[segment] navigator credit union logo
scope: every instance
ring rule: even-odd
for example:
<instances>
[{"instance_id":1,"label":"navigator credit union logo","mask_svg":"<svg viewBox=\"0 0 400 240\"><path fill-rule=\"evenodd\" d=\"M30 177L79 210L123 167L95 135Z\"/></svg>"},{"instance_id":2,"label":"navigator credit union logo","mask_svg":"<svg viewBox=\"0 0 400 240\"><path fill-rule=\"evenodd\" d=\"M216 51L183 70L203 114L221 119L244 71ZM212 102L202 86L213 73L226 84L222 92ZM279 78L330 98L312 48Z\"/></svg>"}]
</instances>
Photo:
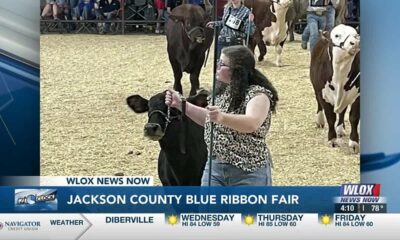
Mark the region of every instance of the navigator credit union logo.
<instances>
[{"instance_id":1,"label":"navigator credit union logo","mask_svg":"<svg viewBox=\"0 0 400 240\"><path fill-rule=\"evenodd\" d=\"M15 210L18 211L56 211L58 206L57 193L57 189L15 189Z\"/></svg>"}]
</instances>

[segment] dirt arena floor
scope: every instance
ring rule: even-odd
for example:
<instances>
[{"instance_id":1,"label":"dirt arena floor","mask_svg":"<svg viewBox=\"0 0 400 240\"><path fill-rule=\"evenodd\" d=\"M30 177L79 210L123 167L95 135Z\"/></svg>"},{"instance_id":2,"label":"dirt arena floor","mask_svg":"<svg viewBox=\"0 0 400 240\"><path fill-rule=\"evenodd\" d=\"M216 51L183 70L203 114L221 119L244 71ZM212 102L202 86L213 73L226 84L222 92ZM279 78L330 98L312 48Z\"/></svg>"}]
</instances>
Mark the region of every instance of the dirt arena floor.
<instances>
[{"instance_id":1,"label":"dirt arena floor","mask_svg":"<svg viewBox=\"0 0 400 240\"><path fill-rule=\"evenodd\" d=\"M143 138L143 127L147 120L147 114L137 115L127 107L125 99L134 93L149 97L172 86L173 76L166 52L166 40L164 35L143 34L139 35L68 35L50 34L41 36L41 174L50 176L81 175L97 175L154 176L156 186L160 184L156 171L159 148L158 143ZM344 183L355 183L359 181L359 155L351 154L347 147L330 148L326 145L327 137L327 129L317 129L314 123L316 104L309 77L309 51L301 50L299 40L286 44L283 51L283 67L279 68L274 65L274 52L271 48L266 60L256 65L274 83L280 95L280 101L267 140L273 159L273 185L285 186L296 185L338 185ZM209 62L202 72L200 80L203 88L210 89L212 82L212 64L213 54L210 54ZM186 96L189 90L189 79L187 73L182 80ZM347 146L348 135L344 139Z\"/></svg>"}]
</instances>

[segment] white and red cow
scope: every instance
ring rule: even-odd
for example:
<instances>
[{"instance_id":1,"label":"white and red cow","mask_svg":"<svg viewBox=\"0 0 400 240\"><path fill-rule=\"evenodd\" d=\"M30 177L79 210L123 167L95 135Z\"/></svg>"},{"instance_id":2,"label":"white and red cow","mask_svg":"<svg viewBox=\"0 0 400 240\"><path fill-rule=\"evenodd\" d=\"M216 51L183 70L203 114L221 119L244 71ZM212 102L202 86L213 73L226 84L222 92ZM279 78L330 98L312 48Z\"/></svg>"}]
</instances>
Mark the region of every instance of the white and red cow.
<instances>
[{"instance_id":1,"label":"white and red cow","mask_svg":"<svg viewBox=\"0 0 400 240\"><path fill-rule=\"evenodd\" d=\"M254 9L253 12L255 17L254 20L256 26L256 30L254 34L253 38L248 47L254 52L256 44L259 48L260 54L257 60L262 61L267 52L266 45L275 47L276 57L276 65L280 67L282 66L282 62L281 58L282 50L284 43L287 37L288 26L288 22L286 20L286 14L293 0L246 0L245 3L246 6Z\"/></svg>"},{"instance_id":2,"label":"white and red cow","mask_svg":"<svg viewBox=\"0 0 400 240\"><path fill-rule=\"evenodd\" d=\"M329 127L328 136L328 144L333 147L340 145L340 136L344 134L344 115L348 106L351 106L350 116L351 130L349 146L355 153L359 152L359 141L358 126L360 117L360 36L354 28L342 24L335 27L330 34L326 32L322 33L321 37L311 55L310 77L316 96L318 106L316 123L320 127L324 127L324 121L323 110ZM339 121L335 130L336 114L339 114Z\"/></svg>"}]
</instances>

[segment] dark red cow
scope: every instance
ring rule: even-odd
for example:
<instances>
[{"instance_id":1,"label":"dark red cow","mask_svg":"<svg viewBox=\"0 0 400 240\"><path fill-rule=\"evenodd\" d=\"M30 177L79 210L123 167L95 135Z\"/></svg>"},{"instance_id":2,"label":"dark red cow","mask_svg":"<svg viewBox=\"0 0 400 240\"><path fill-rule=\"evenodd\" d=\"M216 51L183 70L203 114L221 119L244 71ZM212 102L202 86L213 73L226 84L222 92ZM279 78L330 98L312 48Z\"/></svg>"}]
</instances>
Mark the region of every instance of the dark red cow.
<instances>
[{"instance_id":1,"label":"dark red cow","mask_svg":"<svg viewBox=\"0 0 400 240\"><path fill-rule=\"evenodd\" d=\"M211 19L200 6L188 4L182 4L172 10L167 27L167 49L169 58L174 74L174 89L182 93L182 89L181 80L183 72L189 73L191 85L190 95L196 94L196 90L199 89L199 77L203 63L204 63L206 50L211 46L213 39L213 30L204 26Z\"/></svg>"}]
</instances>

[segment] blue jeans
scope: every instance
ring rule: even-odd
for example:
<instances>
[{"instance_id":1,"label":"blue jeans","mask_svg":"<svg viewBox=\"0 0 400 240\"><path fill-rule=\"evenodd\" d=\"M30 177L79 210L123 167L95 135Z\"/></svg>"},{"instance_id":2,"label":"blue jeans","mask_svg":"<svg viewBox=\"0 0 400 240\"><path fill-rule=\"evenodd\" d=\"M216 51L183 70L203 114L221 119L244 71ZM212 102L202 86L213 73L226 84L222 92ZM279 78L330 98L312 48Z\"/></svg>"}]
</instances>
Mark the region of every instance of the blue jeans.
<instances>
[{"instance_id":1,"label":"blue jeans","mask_svg":"<svg viewBox=\"0 0 400 240\"><path fill-rule=\"evenodd\" d=\"M270 163L268 162L266 166L256 170L255 172L248 172L234 166L229 163L221 161L214 159L212 162L211 186L272 186L272 180ZM209 160L206 165L203 173L201 186L208 186L209 180Z\"/></svg>"},{"instance_id":2,"label":"blue jeans","mask_svg":"<svg viewBox=\"0 0 400 240\"><path fill-rule=\"evenodd\" d=\"M331 31L335 25L335 14L336 12L334 7L330 5L327 7L326 16L326 26L325 30L327 31ZM307 37L307 42L310 34L309 31L308 24L304 30L305 34Z\"/></svg>"},{"instance_id":3,"label":"blue jeans","mask_svg":"<svg viewBox=\"0 0 400 240\"><path fill-rule=\"evenodd\" d=\"M330 4L327 8L326 15L326 26L325 30L330 32L333 28L335 25L335 8L331 5Z\"/></svg>"},{"instance_id":4,"label":"blue jeans","mask_svg":"<svg viewBox=\"0 0 400 240\"><path fill-rule=\"evenodd\" d=\"M310 51L312 52L316 44L319 39L319 30L324 30L326 26L326 23L327 19L325 15L320 16L312 12L308 12L307 15L307 25L302 35L302 41L305 42L310 42Z\"/></svg>"},{"instance_id":5,"label":"blue jeans","mask_svg":"<svg viewBox=\"0 0 400 240\"><path fill-rule=\"evenodd\" d=\"M84 3L77 5L76 7L72 9L72 14L71 14L74 19L79 19L77 18L81 17L85 20L89 20L95 18L94 11L94 5L92 4L82 4Z\"/></svg>"}]
</instances>

